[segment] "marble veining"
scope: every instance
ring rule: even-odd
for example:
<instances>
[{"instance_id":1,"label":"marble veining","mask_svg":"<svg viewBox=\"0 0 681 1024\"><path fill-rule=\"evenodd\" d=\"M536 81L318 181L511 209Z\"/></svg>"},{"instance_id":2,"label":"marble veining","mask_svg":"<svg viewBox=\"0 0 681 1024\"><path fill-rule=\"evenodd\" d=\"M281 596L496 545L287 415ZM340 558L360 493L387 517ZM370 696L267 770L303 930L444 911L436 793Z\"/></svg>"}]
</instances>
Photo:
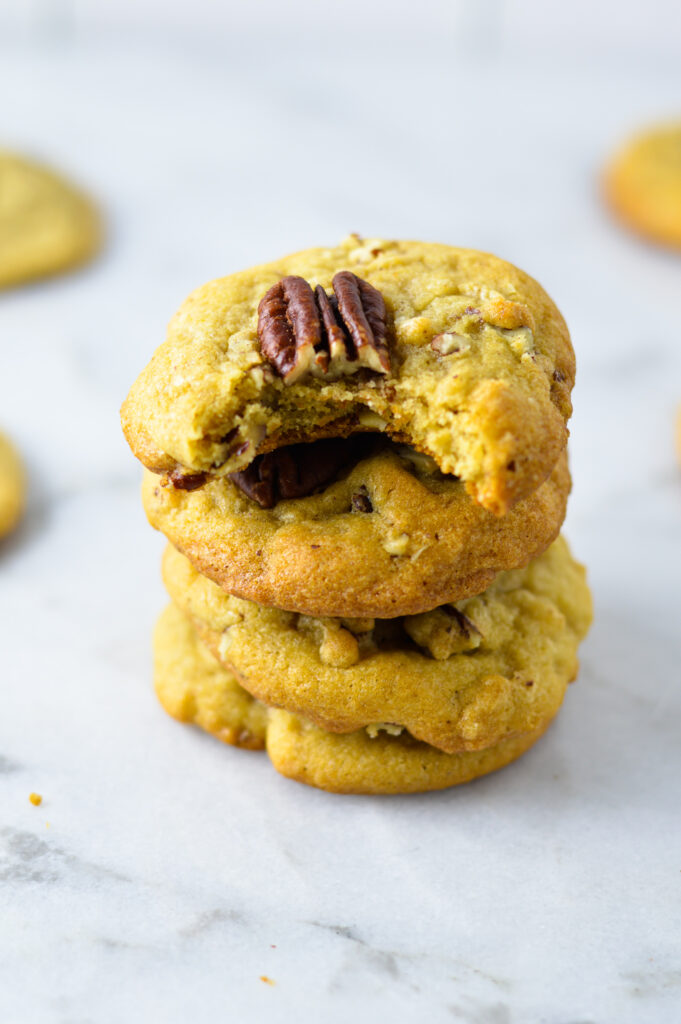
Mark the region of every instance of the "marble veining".
<instances>
[{"instance_id":1,"label":"marble veining","mask_svg":"<svg viewBox=\"0 0 681 1024\"><path fill-rule=\"evenodd\" d=\"M76 880L79 882L83 880L130 882L129 878L109 868L83 860L60 847L39 838L31 832L7 827L0 827L0 881L12 884L42 884Z\"/></svg>"}]
</instances>

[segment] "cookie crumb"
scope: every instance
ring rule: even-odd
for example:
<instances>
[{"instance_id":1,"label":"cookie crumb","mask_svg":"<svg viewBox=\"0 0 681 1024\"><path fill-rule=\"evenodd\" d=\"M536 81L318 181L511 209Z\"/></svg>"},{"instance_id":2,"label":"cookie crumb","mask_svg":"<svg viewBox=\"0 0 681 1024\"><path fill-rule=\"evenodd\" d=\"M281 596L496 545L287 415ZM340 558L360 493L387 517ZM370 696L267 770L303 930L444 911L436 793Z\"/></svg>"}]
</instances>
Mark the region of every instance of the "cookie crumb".
<instances>
[{"instance_id":1,"label":"cookie crumb","mask_svg":"<svg viewBox=\"0 0 681 1024\"><path fill-rule=\"evenodd\" d=\"M273 986L277 983L272 979L267 976L263 975L261 977L260 975L260 980L266 984L271 985L269 986Z\"/></svg>"},{"instance_id":2,"label":"cookie crumb","mask_svg":"<svg viewBox=\"0 0 681 1024\"><path fill-rule=\"evenodd\" d=\"M29 800L33 806L40 806L42 803L42 795L33 792L29 794Z\"/></svg>"}]
</instances>

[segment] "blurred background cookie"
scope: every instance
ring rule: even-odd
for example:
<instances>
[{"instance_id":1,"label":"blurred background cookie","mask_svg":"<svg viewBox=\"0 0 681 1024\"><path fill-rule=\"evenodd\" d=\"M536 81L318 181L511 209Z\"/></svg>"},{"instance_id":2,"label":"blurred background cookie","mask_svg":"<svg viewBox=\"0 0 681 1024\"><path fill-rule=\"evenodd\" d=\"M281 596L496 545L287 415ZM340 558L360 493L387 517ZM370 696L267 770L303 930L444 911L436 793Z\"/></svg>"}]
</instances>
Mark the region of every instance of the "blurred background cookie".
<instances>
[{"instance_id":1,"label":"blurred background cookie","mask_svg":"<svg viewBox=\"0 0 681 1024\"><path fill-rule=\"evenodd\" d=\"M9 533L17 524L22 514L25 503L26 482L24 468L18 453L13 445L6 436L0 433L0 538Z\"/></svg>"},{"instance_id":2,"label":"blurred background cookie","mask_svg":"<svg viewBox=\"0 0 681 1024\"><path fill-rule=\"evenodd\" d=\"M681 248L681 119L676 122L654 127L632 138L613 159L606 171L604 185L606 199L620 220L630 228L651 240Z\"/></svg>"},{"instance_id":3,"label":"blurred background cookie","mask_svg":"<svg viewBox=\"0 0 681 1024\"><path fill-rule=\"evenodd\" d=\"M17 285L27 281L61 272L89 260L99 247L101 232L99 215L91 201L72 184L52 169L18 155L0 150L0 288Z\"/></svg>"}]
</instances>

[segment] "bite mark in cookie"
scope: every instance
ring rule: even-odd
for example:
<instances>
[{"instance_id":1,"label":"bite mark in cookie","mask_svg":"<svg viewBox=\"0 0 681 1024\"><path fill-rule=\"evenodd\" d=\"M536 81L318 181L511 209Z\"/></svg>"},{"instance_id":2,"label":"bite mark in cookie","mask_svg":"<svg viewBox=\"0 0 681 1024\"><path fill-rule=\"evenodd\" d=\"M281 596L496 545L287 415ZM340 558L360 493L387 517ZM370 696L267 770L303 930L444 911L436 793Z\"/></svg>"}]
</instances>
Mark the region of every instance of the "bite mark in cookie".
<instances>
[{"instance_id":1,"label":"bite mark in cookie","mask_svg":"<svg viewBox=\"0 0 681 1024\"><path fill-rule=\"evenodd\" d=\"M474 500L501 516L545 481L566 443L575 362L567 331L558 310L536 282L514 267L490 255L440 245L384 241L366 246L355 236L334 249L312 249L210 284L193 294L172 322L167 340L132 389L122 413L124 428L135 453L152 471L221 476L244 470L257 456L290 444L377 430L431 457L443 473L461 477Z\"/></svg>"}]
</instances>

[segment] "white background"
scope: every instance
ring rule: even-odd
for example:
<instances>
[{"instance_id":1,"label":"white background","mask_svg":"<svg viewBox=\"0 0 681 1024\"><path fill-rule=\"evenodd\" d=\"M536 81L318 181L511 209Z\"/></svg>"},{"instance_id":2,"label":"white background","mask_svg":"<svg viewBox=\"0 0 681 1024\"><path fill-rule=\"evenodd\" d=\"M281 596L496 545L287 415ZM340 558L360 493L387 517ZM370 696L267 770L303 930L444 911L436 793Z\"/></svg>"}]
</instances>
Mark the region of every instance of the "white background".
<instances>
[{"instance_id":1,"label":"white background","mask_svg":"<svg viewBox=\"0 0 681 1024\"><path fill-rule=\"evenodd\" d=\"M645 4L492 2L283 3L41 2L0 4L0 144L51 160L89 188L106 212L108 241L100 259L83 272L0 295L0 422L26 454L31 480L30 511L20 532L0 547L0 1023L5 1024L231 1021L463 1021L472 1024L656 1024L680 1017L681 828L679 822L681 647L678 627L681 483L674 447L674 419L681 396L681 256L645 245L612 223L599 197L599 176L610 151L632 128L681 113L681 7L659 0ZM460 790L411 798L336 798L278 778L263 755L232 750L167 718L155 704L150 679L149 632L165 598L157 575L162 539L145 524L138 497L139 469L122 440L116 415L126 390L163 336L165 323L191 288L212 277L309 245L331 243L353 229L370 236L416 237L493 250L536 275L562 307L572 332L579 366L571 444L574 487L565 533L589 570L596 601L596 622L583 650L583 670L550 734L516 766ZM39 810L27 802L32 789L45 795Z\"/></svg>"}]
</instances>

